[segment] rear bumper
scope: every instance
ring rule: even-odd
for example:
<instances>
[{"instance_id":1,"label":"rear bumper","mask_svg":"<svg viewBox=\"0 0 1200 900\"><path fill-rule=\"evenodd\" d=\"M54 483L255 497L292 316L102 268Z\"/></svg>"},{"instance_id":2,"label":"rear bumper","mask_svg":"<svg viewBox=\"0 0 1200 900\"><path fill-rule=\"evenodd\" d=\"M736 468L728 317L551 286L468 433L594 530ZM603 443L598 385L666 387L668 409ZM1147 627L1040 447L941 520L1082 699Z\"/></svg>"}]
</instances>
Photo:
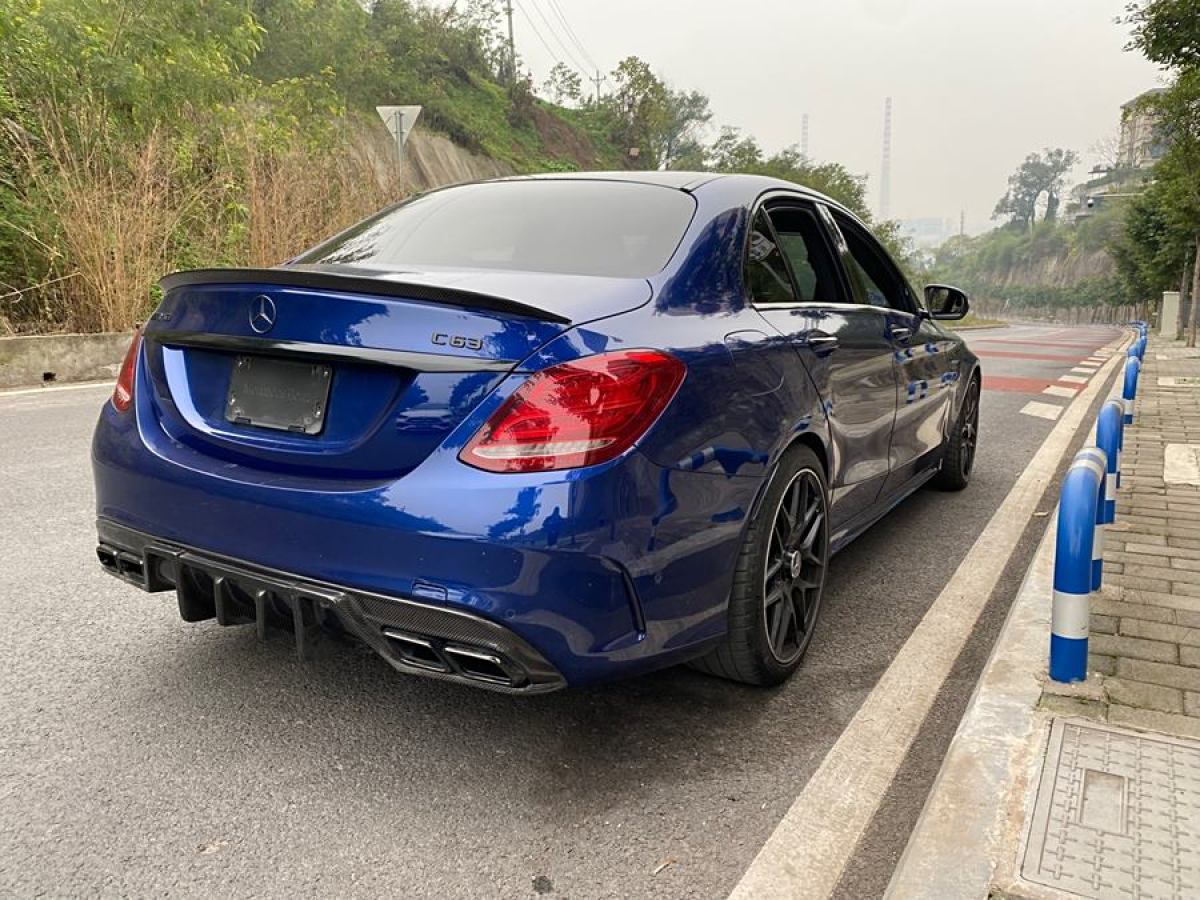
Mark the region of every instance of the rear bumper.
<instances>
[{"instance_id":1,"label":"rear bumper","mask_svg":"<svg viewBox=\"0 0 1200 900\"><path fill-rule=\"evenodd\" d=\"M727 598L744 523L760 479L665 469L636 452L592 471L503 476L471 469L456 460L457 447L442 448L406 477L376 482L321 479L260 469L200 453L165 436L144 404L144 384L135 417L104 406L92 444L98 519L215 562L232 561L246 569L362 596L397 598L493 623L531 647L571 686L635 675L680 662L705 651L725 632ZM118 541L112 547L138 556L142 543L126 547Z\"/></svg>"},{"instance_id":2,"label":"rear bumper","mask_svg":"<svg viewBox=\"0 0 1200 900\"><path fill-rule=\"evenodd\" d=\"M261 640L271 627L290 627L301 659L307 657L316 629L332 624L331 619L354 634L400 671L507 693L532 694L549 692L567 685L563 676L527 642L503 626L465 611L445 608L407 598L380 595L273 570L166 541L102 518L97 521L99 560L107 572L148 592L175 590L182 619L192 622L215 618L220 625L255 624Z\"/></svg>"}]
</instances>

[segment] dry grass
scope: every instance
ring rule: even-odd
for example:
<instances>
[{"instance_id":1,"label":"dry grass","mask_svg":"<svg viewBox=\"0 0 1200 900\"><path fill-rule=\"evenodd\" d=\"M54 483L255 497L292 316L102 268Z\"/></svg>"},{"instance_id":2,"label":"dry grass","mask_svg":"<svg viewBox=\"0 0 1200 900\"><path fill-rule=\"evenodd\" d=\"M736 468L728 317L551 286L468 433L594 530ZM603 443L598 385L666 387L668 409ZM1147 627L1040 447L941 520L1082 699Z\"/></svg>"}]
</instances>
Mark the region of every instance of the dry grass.
<instances>
[{"instance_id":1,"label":"dry grass","mask_svg":"<svg viewBox=\"0 0 1200 900\"><path fill-rule=\"evenodd\" d=\"M278 264L397 199L401 193L394 171L389 167L375 167L368 145L346 141L337 153L326 153L316 156L297 147L274 153L251 143L245 149L245 200L248 217L248 236L245 263L252 266L270 266Z\"/></svg>"},{"instance_id":2,"label":"dry grass","mask_svg":"<svg viewBox=\"0 0 1200 900\"><path fill-rule=\"evenodd\" d=\"M159 128L137 143L113 131L102 112L64 114L49 108L43 113L41 143L24 142L17 155L40 226L24 236L46 261L46 274L35 283L1 291L16 299L0 315L0 330L123 331L142 321L155 304L157 279L178 268L224 265L274 266L402 195L389 168L375 165L369 146L346 139L334 147L264 146L251 117L199 148Z\"/></svg>"}]
</instances>

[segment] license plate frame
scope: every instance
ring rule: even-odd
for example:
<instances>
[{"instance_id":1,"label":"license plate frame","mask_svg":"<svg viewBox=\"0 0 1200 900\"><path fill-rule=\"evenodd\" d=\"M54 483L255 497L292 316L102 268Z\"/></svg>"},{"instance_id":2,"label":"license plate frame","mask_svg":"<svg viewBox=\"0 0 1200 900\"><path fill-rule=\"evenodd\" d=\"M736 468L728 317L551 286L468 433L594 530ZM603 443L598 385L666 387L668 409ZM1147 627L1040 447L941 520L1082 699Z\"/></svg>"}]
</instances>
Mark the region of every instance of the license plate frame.
<instances>
[{"instance_id":1,"label":"license plate frame","mask_svg":"<svg viewBox=\"0 0 1200 900\"><path fill-rule=\"evenodd\" d=\"M333 373L332 366L315 362L249 355L239 355L234 360L225 406L225 420L230 423L312 436L320 434L328 417L328 403Z\"/></svg>"}]
</instances>

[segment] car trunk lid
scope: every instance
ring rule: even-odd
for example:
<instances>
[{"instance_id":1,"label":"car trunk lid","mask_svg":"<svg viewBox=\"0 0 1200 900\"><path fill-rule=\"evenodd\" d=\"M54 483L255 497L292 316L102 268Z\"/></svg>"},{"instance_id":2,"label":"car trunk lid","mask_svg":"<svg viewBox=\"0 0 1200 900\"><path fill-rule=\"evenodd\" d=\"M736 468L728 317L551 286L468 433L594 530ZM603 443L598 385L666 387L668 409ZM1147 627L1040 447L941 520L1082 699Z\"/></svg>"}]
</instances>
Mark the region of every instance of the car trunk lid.
<instances>
[{"instance_id":1,"label":"car trunk lid","mask_svg":"<svg viewBox=\"0 0 1200 900\"><path fill-rule=\"evenodd\" d=\"M165 299L144 330L153 410L161 428L179 442L235 463L275 470L343 478L399 476L421 463L502 380L539 347L580 320L632 308L649 299L649 285L643 280L496 272L387 272L340 267L286 267L262 270L202 270L168 276L163 282Z\"/></svg>"}]
</instances>

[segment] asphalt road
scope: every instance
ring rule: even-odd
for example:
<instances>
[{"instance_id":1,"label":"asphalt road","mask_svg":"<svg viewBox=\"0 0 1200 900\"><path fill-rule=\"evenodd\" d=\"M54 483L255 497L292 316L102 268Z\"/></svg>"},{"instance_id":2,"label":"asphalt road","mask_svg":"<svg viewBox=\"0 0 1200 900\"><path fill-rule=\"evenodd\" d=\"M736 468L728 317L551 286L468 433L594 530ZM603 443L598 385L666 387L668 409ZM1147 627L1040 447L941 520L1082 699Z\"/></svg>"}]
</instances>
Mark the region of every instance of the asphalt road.
<instances>
[{"instance_id":1,"label":"asphalt road","mask_svg":"<svg viewBox=\"0 0 1200 900\"><path fill-rule=\"evenodd\" d=\"M285 636L260 646L251 629L183 624L169 595L145 595L103 574L95 560L88 442L103 388L0 395L0 509L3 513L0 602L5 638L0 656L0 894L333 895L443 897L722 897L732 888L984 526L1054 422L1021 411L1030 401L1065 406L1069 399L1041 394L1077 361L1118 335L1115 328L1016 327L967 333L987 372L976 478L963 494L921 491L832 562L823 615L803 670L780 690L754 690L681 669L603 687L532 698L511 698L401 675L354 646L324 643L313 663L299 664ZM1020 578L1017 564L1002 583L838 890L845 897L875 896L883 889ZM1041 520L1033 520L1026 541L1036 540Z\"/></svg>"}]
</instances>

